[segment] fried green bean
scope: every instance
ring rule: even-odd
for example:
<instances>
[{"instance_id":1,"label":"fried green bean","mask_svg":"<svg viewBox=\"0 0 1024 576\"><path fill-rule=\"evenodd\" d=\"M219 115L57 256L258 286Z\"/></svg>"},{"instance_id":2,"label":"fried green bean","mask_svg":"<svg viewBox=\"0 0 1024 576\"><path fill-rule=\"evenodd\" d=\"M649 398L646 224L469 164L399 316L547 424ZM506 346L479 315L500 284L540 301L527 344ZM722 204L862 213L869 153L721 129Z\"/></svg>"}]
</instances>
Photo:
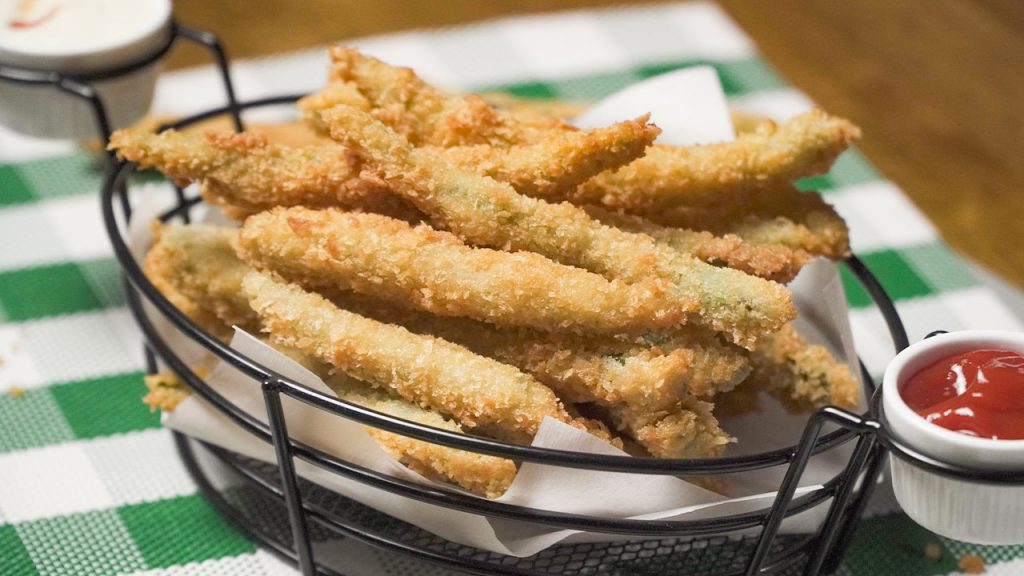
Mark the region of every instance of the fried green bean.
<instances>
[{"instance_id":1,"label":"fried green bean","mask_svg":"<svg viewBox=\"0 0 1024 576\"><path fill-rule=\"evenodd\" d=\"M718 456L725 447L735 440L722 430L717 420L712 413L711 403L691 399L683 399L676 407L657 413L642 412L628 406L609 410L609 417L618 429L632 438L649 452L652 456L660 458L698 458Z\"/></svg>"},{"instance_id":2,"label":"fried green bean","mask_svg":"<svg viewBox=\"0 0 1024 576\"><path fill-rule=\"evenodd\" d=\"M243 279L243 291L275 344L296 349L332 366L354 378L388 388L408 401L437 411L470 428L482 427L508 441L528 444L546 416L578 427L585 428L573 420L551 390L515 368L475 354L465 348L435 337L414 334L403 328L379 322L338 308L322 297L262 272L251 271Z\"/></svg>"},{"instance_id":3,"label":"fried green bean","mask_svg":"<svg viewBox=\"0 0 1024 576\"><path fill-rule=\"evenodd\" d=\"M749 373L749 361L745 352L734 346L721 343L712 335L683 330L656 340L650 334L645 338L607 338L545 333L527 329L502 329L470 319L442 317L397 307L374 297L348 292L325 292L326 297L341 308L384 322L398 324L416 333L433 335L464 346L477 353L517 367L535 377L574 403L596 403L608 407L629 404L647 410L662 410L689 396L711 397L736 385Z\"/></svg>"},{"instance_id":4,"label":"fried green bean","mask_svg":"<svg viewBox=\"0 0 1024 576\"><path fill-rule=\"evenodd\" d=\"M687 320L726 334L732 341L750 348L761 334L776 330L796 314L788 292L780 285L727 268L716 268L668 246L656 244L649 236L622 231L600 224L578 208L567 203L551 204L516 193L512 187L453 166L437 153L413 148L400 136L364 112L341 105L323 113L333 137L366 156L367 163L391 189L407 198L435 222L475 244L535 252L556 260L626 282L641 282L656 278L668 281L668 293L678 302L693 311Z\"/></svg>"},{"instance_id":5,"label":"fried green bean","mask_svg":"<svg viewBox=\"0 0 1024 576\"><path fill-rule=\"evenodd\" d=\"M302 146L289 146L270 142L260 133L216 131L201 133L183 133L170 130L157 134L132 130L122 130L112 134L110 146L120 158L137 162L141 168L155 167L168 177L182 185L201 181L204 197L208 202L227 208L228 215L238 219L275 206L336 206L386 214L405 219L418 215L408 204L375 183L358 178L360 169L353 156L343 147L333 143Z\"/></svg>"},{"instance_id":6,"label":"fried green bean","mask_svg":"<svg viewBox=\"0 0 1024 576\"><path fill-rule=\"evenodd\" d=\"M373 214L349 213L333 209L317 210L295 207L276 209L249 217L240 231L238 245L240 257L255 267L268 268L309 287L333 286L378 295L393 302L445 316L467 316L495 324L532 327L540 330L604 333L630 332L677 325L686 310L662 296L659 282L629 285L575 268L564 266L532 253L512 253L467 246L451 234Z\"/></svg>"},{"instance_id":7,"label":"fried green bean","mask_svg":"<svg viewBox=\"0 0 1024 576\"><path fill-rule=\"evenodd\" d=\"M655 214L678 206L697 207L744 204L753 194L767 194L773 188L807 177L824 173L859 134L859 130L846 120L828 115L819 110L813 110L777 126L766 124L755 132L742 135L734 141L696 146L655 145L641 158L618 170L601 174L581 185L572 195L572 202L601 205L638 214Z\"/></svg>"},{"instance_id":8,"label":"fried green bean","mask_svg":"<svg viewBox=\"0 0 1024 576\"><path fill-rule=\"evenodd\" d=\"M747 378L757 387L771 391L782 398L816 408L830 404L849 409L857 408L859 397L859 383L846 364L840 363L822 346L810 345L792 324L787 324L783 329L765 338L759 346L752 351L751 358L754 368Z\"/></svg>"},{"instance_id":9,"label":"fried green bean","mask_svg":"<svg viewBox=\"0 0 1024 576\"><path fill-rule=\"evenodd\" d=\"M593 404L616 429L654 455L661 457L706 457L716 455L731 439L720 427L711 412L711 404L697 400L696 395L709 397L732 388L750 372L747 355L734 347L717 343L715 338L697 334L673 333L653 345L564 335L541 334L527 330L502 330L464 318L446 318L400 309L359 294L329 294L329 299L341 307L386 322L398 324L414 332L434 335L464 346L476 353L515 366L537 378L567 402Z\"/></svg>"},{"instance_id":10,"label":"fried green bean","mask_svg":"<svg viewBox=\"0 0 1024 576\"><path fill-rule=\"evenodd\" d=\"M169 300L191 318L196 319L211 333L221 336L230 335L230 326L236 325L251 331L258 328L258 320L240 290L242 278L249 269L238 260L232 247L236 231L232 229L202 224L183 225L154 223L154 243L144 261L144 269L147 275L165 295L177 292L188 299L187 303L168 295ZM219 325L207 316L212 315L224 324Z\"/></svg>"},{"instance_id":11,"label":"fried green bean","mask_svg":"<svg viewBox=\"0 0 1024 576\"><path fill-rule=\"evenodd\" d=\"M645 234L677 250L691 254L695 257L710 264L727 266L756 276L783 283L789 282L810 259L810 254L800 249L763 240L759 243L749 242L735 234L714 235L710 232L663 226L643 218L627 214L612 212L596 206L589 206L584 208L590 216L601 222L627 231Z\"/></svg>"},{"instance_id":12,"label":"fried green bean","mask_svg":"<svg viewBox=\"0 0 1024 576\"><path fill-rule=\"evenodd\" d=\"M447 93L420 79L411 69L392 66L352 49L340 47L330 49L331 64L327 94L317 95L299 102L308 119L336 104L354 105L373 114L376 119L383 122L417 146L428 145L447 147L483 145L504 146L536 143L549 137L553 131L575 130L571 126L557 119L525 119L494 108L478 95L463 96Z\"/></svg>"},{"instance_id":13,"label":"fried green bean","mask_svg":"<svg viewBox=\"0 0 1024 576\"><path fill-rule=\"evenodd\" d=\"M510 460L447 447L371 427L364 426L370 436L390 454L409 468L430 478L453 482L471 491L490 497L500 496L510 485L516 473L515 464ZM330 369L328 365L294 348L289 348L269 342L269 344L317 375L339 398L376 411L407 420L461 434L465 433L461 425L433 410L426 408L394 394Z\"/></svg>"},{"instance_id":14,"label":"fried green bean","mask_svg":"<svg viewBox=\"0 0 1024 576\"><path fill-rule=\"evenodd\" d=\"M751 200L743 205L728 205L712 208L693 208L681 207L648 216L651 220L669 226L709 231L715 234L734 234L749 244L776 245L837 260L850 255L849 232L843 219L819 194L800 191L789 185L772 190L770 194Z\"/></svg>"},{"instance_id":15,"label":"fried green bean","mask_svg":"<svg viewBox=\"0 0 1024 576\"><path fill-rule=\"evenodd\" d=\"M554 131L550 137L533 144L515 145L503 148L485 145L438 148L437 152L455 165L509 184L520 193L531 197L561 199L580 184L599 173L625 165L641 156L661 131L647 121L649 116L642 116L634 120L617 123L607 127L584 131Z\"/></svg>"}]
</instances>

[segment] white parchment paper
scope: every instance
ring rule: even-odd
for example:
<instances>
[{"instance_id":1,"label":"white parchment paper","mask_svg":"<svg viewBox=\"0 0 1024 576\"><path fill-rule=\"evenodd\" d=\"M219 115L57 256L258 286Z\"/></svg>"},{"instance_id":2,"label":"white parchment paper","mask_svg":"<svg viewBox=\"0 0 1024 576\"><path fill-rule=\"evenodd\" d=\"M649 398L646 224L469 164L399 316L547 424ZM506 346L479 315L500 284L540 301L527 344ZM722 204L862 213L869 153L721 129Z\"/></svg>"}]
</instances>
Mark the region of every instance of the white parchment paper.
<instances>
[{"instance_id":1,"label":"white parchment paper","mask_svg":"<svg viewBox=\"0 0 1024 576\"><path fill-rule=\"evenodd\" d=\"M682 146L734 140L735 134L726 103L726 99L715 69L710 66L694 66L676 70L647 79L629 86L601 100L573 120L575 126L586 129L603 127L615 122L631 119L649 112L652 121L663 130L656 142Z\"/></svg>"},{"instance_id":2,"label":"white parchment paper","mask_svg":"<svg viewBox=\"0 0 1024 576\"><path fill-rule=\"evenodd\" d=\"M768 507L785 471L782 467L723 477L720 494L674 477L599 472L525 463L499 502L568 513L639 519L701 518L738 513ZM373 488L297 460L296 471L304 478L450 540L507 555L528 556L564 540L610 540L622 537L564 530L517 521L490 518L419 502ZM700 123L699 142L733 139L732 128L717 79L699 71L695 74L672 73L626 89L594 107L586 121L600 126L656 108L669 142L694 142L686 128L695 122L671 120L673 89L685 89L678 99L687 103L688 117L715 119ZM366 468L427 485L439 485L403 466L379 447L359 424L284 397L284 409L291 437ZM806 267L792 285L801 317L800 331L856 367L845 301L836 265L822 259ZM266 462L275 462L272 447L250 436L215 408L193 395L162 417L165 426L202 440ZM766 396L763 411L721 421L724 428L739 439L728 455L751 453L795 444L802 431L807 415L793 415ZM242 331L237 331L231 346L268 368L320 392L334 395L315 374ZM223 362L218 364L206 382L230 401L265 422L266 414L260 385ZM592 453L626 455L621 450L585 433L549 418L533 441L534 446ZM850 451L833 450L813 458L802 480L800 492L813 489L842 470ZM161 209L154 203L137 205L131 228L131 243L138 259L151 242L147 221ZM194 362L206 354L156 314L149 315L167 342L186 359ZM812 531L825 511L820 506L783 526L788 531Z\"/></svg>"}]
</instances>

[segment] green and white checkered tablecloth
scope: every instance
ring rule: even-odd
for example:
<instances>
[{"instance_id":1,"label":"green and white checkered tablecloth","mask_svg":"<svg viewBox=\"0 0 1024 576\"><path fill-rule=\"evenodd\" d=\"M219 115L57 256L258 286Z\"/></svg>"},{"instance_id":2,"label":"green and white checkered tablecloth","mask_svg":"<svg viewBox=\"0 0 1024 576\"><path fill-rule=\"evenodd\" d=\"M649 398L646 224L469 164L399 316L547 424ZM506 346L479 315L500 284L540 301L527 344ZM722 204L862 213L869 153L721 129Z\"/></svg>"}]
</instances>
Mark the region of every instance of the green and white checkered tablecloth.
<instances>
[{"instance_id":1,"label":"green and white checkered tablecloth","mask_svg":"<svg viewBox=\"0 0 1024 576\"><path fill-rule=\"evenodd\" d=\"M173 449L170 434L141 402L141 339L124 305L116 265L102 226L97 198L100 181L97 159L67 143L36 141L0 131L0 388L0 526L0 575L91 575L266 575L295 573L231 529L197 493ZM713 4L686 3L508 19L463 27L362 39L351 43L388 61L413 67L428 79L453 89L506 90L523 96L595 99L642 78L687 64L706 63L716 67L732 104L781 119L808 108L808 99L785 83L757 53L748 38ZM805 185L822 191L850 223L854 247L896 300L913 340L934 329L989 328L1021 330L1021 323L948 247L897 187L880 176L855 149L842 156L832 173ZM841 573L854 575L955 573L957 556L977 552L989 562L988 574L1024 574L1024 547L974 547L934 537L901 514L884 488L871 507ZM320 50L235 64L233 71L242 98L315 90L323 82L327 56ZM219 104L222 92L212 68L166 74L160 81L155 107L159 112L184 113ZM846 282L858 350L874 374L880 373L892 351L884 326L862 289ZM922 552L927 541L939 543L945 552L941 561L928 560ZM382 562L378 573L410 573Z\"/></svg>"}]
</instances>

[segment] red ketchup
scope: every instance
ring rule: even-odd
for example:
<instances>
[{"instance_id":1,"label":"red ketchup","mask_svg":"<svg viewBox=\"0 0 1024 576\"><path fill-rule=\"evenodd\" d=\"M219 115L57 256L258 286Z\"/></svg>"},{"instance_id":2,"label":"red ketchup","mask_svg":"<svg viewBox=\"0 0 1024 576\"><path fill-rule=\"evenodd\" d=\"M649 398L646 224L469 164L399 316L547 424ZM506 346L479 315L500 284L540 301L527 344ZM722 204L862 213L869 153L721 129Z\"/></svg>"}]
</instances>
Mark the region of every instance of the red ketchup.
<instances>
[{"instance_id":1,"label":"red ketchup","mask_svg":"<svg viewBox=\"0 0 1024 576\"><path fill-rule=\"evenodd\" d=\"M61 6L53 6L50 10L33 20L24 20L19 17L11 20L9 23L9 27L13 29L26 29L35 27L41 25L55 15Z\"/></svg>"},{"instance_id":2,"label":"red ketchup","mask_svg":"<svg viewBox=\"0 0 1024 576\"><path fill-rule=\"evenodd\" d=\"M982 438L1015 440L1024 439L1024 356L1017 352L989 349L953 354L924 367L901 384L899 388L901 396L909 407L929 422L950 430Z\"/></svg>"}]
</instances>

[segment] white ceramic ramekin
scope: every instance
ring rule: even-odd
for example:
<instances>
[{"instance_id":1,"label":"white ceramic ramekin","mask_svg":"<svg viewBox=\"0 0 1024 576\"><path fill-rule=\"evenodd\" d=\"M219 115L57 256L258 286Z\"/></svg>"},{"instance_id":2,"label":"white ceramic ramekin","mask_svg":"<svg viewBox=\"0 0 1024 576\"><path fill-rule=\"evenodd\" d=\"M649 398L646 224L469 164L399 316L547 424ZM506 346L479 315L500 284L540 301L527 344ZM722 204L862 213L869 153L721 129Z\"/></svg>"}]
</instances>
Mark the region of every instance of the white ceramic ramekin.
<instances>
[{"instance_id":1,"label":"white ceramic ramekin","mask_svg":"<svg viewBox=\"0 0 1024 576\"><path fill-rule=\"evenodd\" d=\"M35 71L52 71L74 76L97 74L143 60L165 46L171 34L171 0L98 0L89 8L103 11L103 26L90 27L93 37L31 46L19 43L15 32L4 30L0 34L0 64ZM0 81L0 122L18 132L36 137L86 139L95 138L98 134L92 107L86 102L51 85L28 85ZM159 67L159 61L121 76L89 83L96 89L105 106L109 122L114 129L131 125L148 111L152 98ZM13 2L9 0L0 0L0 26L6 26ZM128 18L117 10L127 4L138 18Z\"/></svg>"},{"instance_id":2,"label":"white ceramic ramekin","mask_svg":"<svg viewBox=\"0 0 1024 576\"><path fill-rule=\"evenodd\" d=\"M997 440L974 437L945 429L929 423L906 405L899 393L900 384L925 366L949 355L979 349L1002 349L1024 353L1024 333L989 331L963 331L935 336L912 345L897 355L885 372L883 383L883 411L891 432L900 440L922 453L940 460L981 470L1024 470L1024 440ZM890 465L895 496L905 512L919 524L941 535L964 541L982 544L1024 544L1024 487L975 482L941 476L917 467L897 457L892 457Z\"/></svg>"}]
</instances>

